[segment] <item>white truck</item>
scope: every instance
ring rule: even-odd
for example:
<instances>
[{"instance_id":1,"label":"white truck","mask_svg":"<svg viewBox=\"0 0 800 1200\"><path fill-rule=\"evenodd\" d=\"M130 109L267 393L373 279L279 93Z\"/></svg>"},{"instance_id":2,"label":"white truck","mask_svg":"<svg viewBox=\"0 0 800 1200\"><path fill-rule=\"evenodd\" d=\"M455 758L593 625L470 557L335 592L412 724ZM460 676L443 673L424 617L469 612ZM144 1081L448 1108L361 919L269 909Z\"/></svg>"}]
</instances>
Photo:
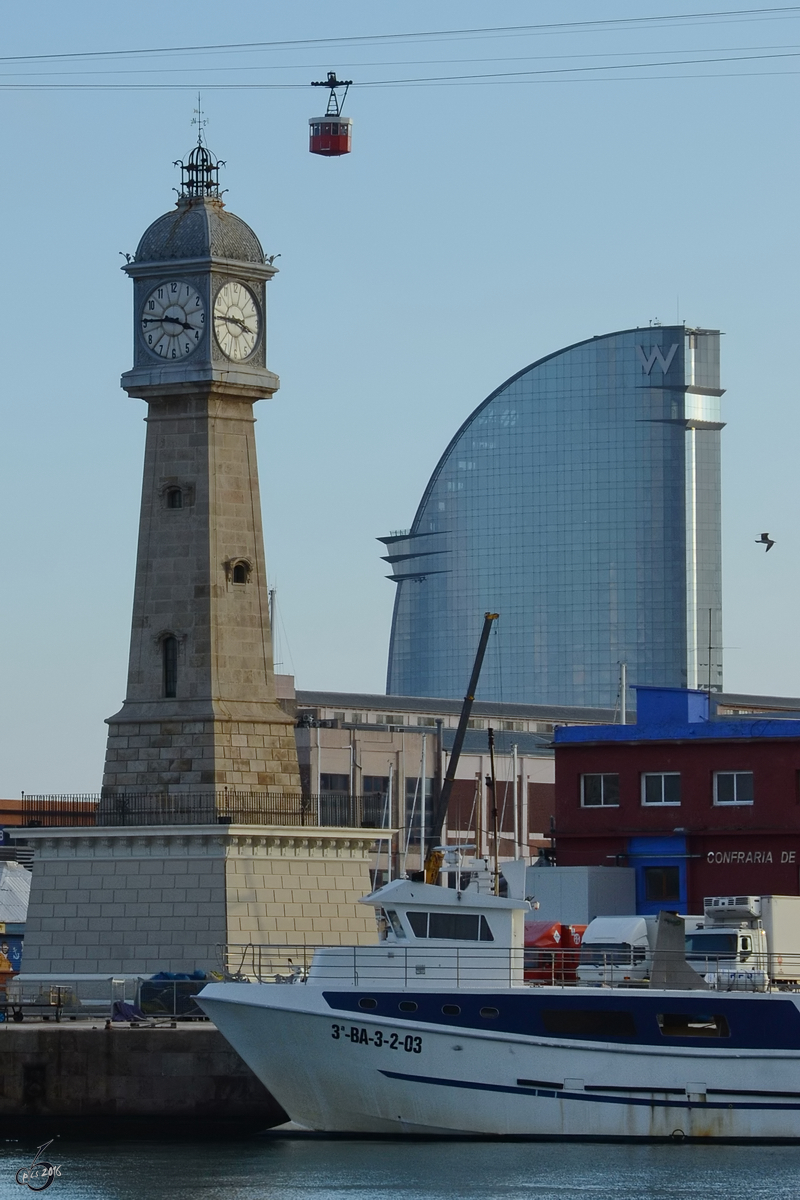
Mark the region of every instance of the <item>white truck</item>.
<instances>
[{"instance_id":1,"label":"white truck","mask_svg":"<svg viewBox=\"0 0 800 1200\"><path fill-rule=\"evenodd\" d=\"M800 987L800 896L719 896L704 898L704 915L684 917L686 959L711 988L722 990L765 990L772 984L785 988ZM577 976L581 983L640 985L649 979L656 934L657 918L653 916L598 917L589 924L584 934Z\"/></svg>"},{"instance_id":2,"label":"white truck","mask_svg":"<svg viewBox=\"0 0 800 1200\"><path fill-rule=\"evenodd\" d=\"M686 960L717 990L766 990L771 984L787 989L800 986L800 896L718 896L704 898L704 920L693 929L686 931Z\"/></svg>"},{"instance_id":3,"label":"white truck","mask_svg":"<svg viewBox=\"0 0 800 1200\"><path fill-rule=\"evenodd\" d=\"M649 978L656 933L657 920L655 916L597 917L589 923L583 935L577 976L580 983L610 983L631 984L640 983Z\"/></svg>"}]
</instances>

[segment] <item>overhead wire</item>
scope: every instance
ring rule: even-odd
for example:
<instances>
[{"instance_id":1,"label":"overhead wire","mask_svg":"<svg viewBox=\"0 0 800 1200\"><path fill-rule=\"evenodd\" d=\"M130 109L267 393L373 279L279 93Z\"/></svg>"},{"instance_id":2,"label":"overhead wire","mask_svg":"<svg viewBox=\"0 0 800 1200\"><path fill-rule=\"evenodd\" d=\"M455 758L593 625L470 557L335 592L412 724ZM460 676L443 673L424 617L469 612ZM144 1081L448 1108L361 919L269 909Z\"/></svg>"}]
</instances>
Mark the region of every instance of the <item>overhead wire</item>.
<instances>
[{"instance_id":1,"label":"overhead wire","mask_svg":"<svg viewBox=\"0 0 800 1200\"><path fill-rule=\"evenodd\" d=\"M575 76L583 76L583 82L621 81L625 76L612 79L607 75L592 79L590 75L602 72L620 72L636 70L652 71L671 66L687 66L783 60L800 58L800 50L767 54L750 54L696 59L674 59L652 63L613 64L457 75L420 76L385 80L362 80L352 84L355 89L366 88L465 85L478 85L484 83L518 83L577 82ZM184 83L151 82L145 83L0 83L1 91L195 91L195 85L188 81ZM269 91L307 89L307 83L270 83L250 81L246 82L205 82L203 91ZM762 77L784 74L798 74L794 71L763 71L759 72L695 72L682 75L644 75L630 78L638 80L680 78Z\"/></svg>"},{"instance_id":2,"label":"overhead wire","mask_svg":"<svg viewBox=\"0 0 800 1200\"><path fill-rule=\"evenodd\" d=\"M623 18L604 18L585 21L555 22L509 26L497 26L444 30L404 32L388 34L356 35L325 38L202 44L162 47L128 48L116 50L82 51L27 55L0 56L0 63L130 57L152 55L295 48L304 46L318 48L333 46L382 44L403 41L420 41L539 34L626 28L630 29L649 28L659 25L718 23L733 23L741 17L753 20L784 19L800 12L800 5L762 7L746 9L710 10L699 13L661 14Z\"/></svg>"},{"instance_id":3,"label":"overhead wire","mask_svg":"<svg viewBox=\"0 0 800 1200\"><path fill-rule=\"evenodd\" d=\"M417 59L340 63L337 70L394 66L434 65L499 62L554 61L563 59L571 61L615 57L620 58L664 54L694 54L721 55L736 52L748 52L800 50L800 43L785 45L716 47L703 50L613 51L578 53L503 56L499 58L476 57L464 59ZM0 78L20 78L49 79L60 76L66 76L71 78L100 75L143 75L163 73L164 67L150 67L121 70L111 67L107 70L75 71L0 71ZM323 66L311 67L307 64L289 63L275 63L266 67L262 64L168 68L171 74L196 74L212 72L241 72L299 70L315 69L324 70ZM688 62L702 62L707 60L689 59ZM606 69L616 64L605 64ZM619 63L620 68L630 64Z\"/></svg>"}]
</instances>

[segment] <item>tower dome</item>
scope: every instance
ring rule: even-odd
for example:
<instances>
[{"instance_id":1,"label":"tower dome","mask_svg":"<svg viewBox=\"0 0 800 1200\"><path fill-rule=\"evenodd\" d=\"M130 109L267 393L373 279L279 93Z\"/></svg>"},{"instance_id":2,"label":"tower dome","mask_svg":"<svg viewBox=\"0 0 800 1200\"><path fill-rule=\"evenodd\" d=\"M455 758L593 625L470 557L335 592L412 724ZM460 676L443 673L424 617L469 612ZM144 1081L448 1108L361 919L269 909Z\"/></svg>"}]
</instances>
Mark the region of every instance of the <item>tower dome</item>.
<instances>
[{"instance_id":1,"label":"tower dome","mask_svg":"<svg viewBox=\"0 0 800 1200\"><path fill-rule=\"evenodd\" d=\"M203 142L202 135L185 160L174 163L182 170L182 188L175 210L165 214L152 223L141 238L135 256L135 263L157 262L170 260L215 257L250 263L264 264L265 259L263 249L257 236L245 222L225 209L219 188L218 171L224 163L213 155Z\"/></svg>"},{"instance_id":2,"label":"tower dome","mask_svg":"<svg viewBox=\"0 0 800 1200\"><path fill-rule=\"evenodd\" d=\"M264 253L258 237L245 222L225 209L221 198L213 196L191 196L181 195L176 208L160 217L150 225L140 240L135 257L135 263L214 257L252 263L264 264Z\"/></svg>"}]
</instances>

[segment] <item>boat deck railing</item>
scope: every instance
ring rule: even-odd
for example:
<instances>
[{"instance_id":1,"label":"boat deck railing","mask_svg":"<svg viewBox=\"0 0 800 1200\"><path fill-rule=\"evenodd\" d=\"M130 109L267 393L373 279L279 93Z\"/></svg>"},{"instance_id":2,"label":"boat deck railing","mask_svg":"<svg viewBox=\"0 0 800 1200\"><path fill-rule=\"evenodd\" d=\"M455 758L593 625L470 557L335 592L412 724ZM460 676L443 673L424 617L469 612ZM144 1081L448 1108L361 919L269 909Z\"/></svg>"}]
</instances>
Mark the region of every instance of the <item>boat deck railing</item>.
<instances>
[{"instance_id":1,"label":"boat deck railing","mask_svg":"<svg viewBox=\"0 0 800 1200\"><path fill-rule=\"evenodd\" d=\"M357 986L368 982L374 986L427 988L441 985L475 987L488 986L650 988L650 962L622 962L619 953L593 951L588 962L581 961L577 952L475 944L442 946L380 942L372 945L336 946L313 944L227 943L218 947L223 979L267 983L304 983ZM750 962L721 957L691 956L690 965L710 991L800 991L800 955L752 955ZM687 959L682 953L660 955L653 986L680 989L687 988Z\"/></svg>"}]
</instances>

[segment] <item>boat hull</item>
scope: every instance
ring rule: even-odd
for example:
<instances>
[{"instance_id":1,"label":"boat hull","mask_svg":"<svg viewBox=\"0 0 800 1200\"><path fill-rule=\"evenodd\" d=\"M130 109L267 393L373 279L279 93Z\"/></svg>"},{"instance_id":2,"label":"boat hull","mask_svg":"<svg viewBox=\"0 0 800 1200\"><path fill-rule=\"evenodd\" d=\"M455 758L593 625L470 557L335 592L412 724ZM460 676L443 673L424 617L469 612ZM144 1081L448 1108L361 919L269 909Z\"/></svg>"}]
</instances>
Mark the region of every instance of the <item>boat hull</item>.
<instances>
[{"instance_id":1,"label":"boat hull","mask_svg":"<svg viewBox=\"0 0 800 1200\"><path fill-rule=\"evenodd\" d=\"M310 1129L335 1133L458 1135L611 1140L800 1141L800 1046L777 1046L667 1045L544 1037L517 1031L492 1031L386 1015L390 1004L374 989L370 994L385 1012L376 1015L357 1009L358 992L349 997L304 985L219 984L206 988L199 998L202 1007L295 1122ZM738 1026L749 1020L762 1027L773 1016L765 1008L741 1009L742 1004L770 1003L771 997L752 996L735 999ZM526 1003L510 993L471 997L482 1013ZM554 1006L565 993L559 989L519 989L541 1006L544 993ZM580 1006L582 990L588 1004L597 1003L598 991L569 989L567 1005ZM672 995L660 1007L697 1007L697 997ZM783 1016L800 1019L793 997L774 1002L792 1007ZM716 997L712 1007L723 1010L729 998ZM444 996L429 997L440 1014ZM652 994L640 1003L659 1004Z\"/></svg>"}]
</instances>

